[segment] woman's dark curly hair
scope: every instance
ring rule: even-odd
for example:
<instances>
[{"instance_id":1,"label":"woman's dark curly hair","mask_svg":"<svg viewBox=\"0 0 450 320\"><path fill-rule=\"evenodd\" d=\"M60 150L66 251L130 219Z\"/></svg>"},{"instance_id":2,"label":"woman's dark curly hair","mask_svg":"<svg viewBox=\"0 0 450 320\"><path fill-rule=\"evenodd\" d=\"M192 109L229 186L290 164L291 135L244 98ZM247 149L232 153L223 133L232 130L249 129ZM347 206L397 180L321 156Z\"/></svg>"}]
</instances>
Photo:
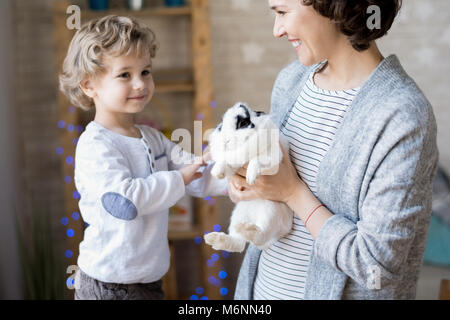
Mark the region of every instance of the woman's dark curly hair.
<instances>
[{"instance_id":1,"label":"woman's dark curly hair","mask_svg":"<svg viewBox=\"0 0 450 320\"><path fill-rule=\"evenodd\" d=\"M354 49L358 51L363 51L369 48L370 42L379 38L385 35L391 27L394 20L402 4L402 0L301 0L304 5L312 5L315 10L323 16L328 18L335 22L340 31L347 36ZM368 28L367 21L374 12L367 13L367 8L372 5L376 5L380 8L381 18L381 26L379 29L375 28Z\"/></svg>"}]
</instances>

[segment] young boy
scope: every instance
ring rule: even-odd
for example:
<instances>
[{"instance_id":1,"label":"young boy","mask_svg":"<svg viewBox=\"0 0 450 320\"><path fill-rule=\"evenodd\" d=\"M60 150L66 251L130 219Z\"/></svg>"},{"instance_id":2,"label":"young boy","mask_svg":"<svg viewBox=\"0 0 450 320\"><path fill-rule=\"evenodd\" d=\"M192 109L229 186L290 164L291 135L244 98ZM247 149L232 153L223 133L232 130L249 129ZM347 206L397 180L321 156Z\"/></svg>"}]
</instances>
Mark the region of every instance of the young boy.
<instances>
[{"instance_id":1,"label":"young boy","mask_svg":"<svg viewBox=\"0 0 450 320\"><path fill-rule=\"evenodd\" d=\"M60 87L73 104L87 110L95 107L95 119L87 125L77 144L75 160L75 184L80 195L79 208L84 221L89 224L85 231L78 259L79 272L76 277L75 299L162 299L164 295L161 286L161 279L168 270L170 257L167 235L168 229L168 209L187 193L194 196L221 195L226 194L226 181L214 180L209 173L212 165L205 167L202 173L198 172L199 168L206 165L203 160L183 166L182 160L192 159L192 155L177 151L178 147L159 132L151 127L134 124L134 115L142 110L152 97L155 88L151 72L152 68L151 59L155 56L156 46L154 33L148 28L127 17L109 16L88 22L73 37L60 77Z\"/></svg>"}]
</instances>

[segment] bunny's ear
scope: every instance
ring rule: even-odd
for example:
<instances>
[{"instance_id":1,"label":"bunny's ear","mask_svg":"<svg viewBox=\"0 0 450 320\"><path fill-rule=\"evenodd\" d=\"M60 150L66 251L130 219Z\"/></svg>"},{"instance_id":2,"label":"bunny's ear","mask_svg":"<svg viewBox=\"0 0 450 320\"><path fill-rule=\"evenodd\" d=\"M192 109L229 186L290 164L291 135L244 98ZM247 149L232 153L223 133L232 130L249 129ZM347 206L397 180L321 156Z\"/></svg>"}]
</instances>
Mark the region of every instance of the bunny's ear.
<instances>
[{"instance_id":1,"label":"bunny's ear","mask_svg":"<svg viewBox=\"0 0 450 320\"><path fill-rule=\"evenodd\" d=\"M245 117L238 115L237 117L236 126L236 130L242 129L245 128L253 128L256 126L250 121L250 117Z\"/></svg>"}]
</instances>

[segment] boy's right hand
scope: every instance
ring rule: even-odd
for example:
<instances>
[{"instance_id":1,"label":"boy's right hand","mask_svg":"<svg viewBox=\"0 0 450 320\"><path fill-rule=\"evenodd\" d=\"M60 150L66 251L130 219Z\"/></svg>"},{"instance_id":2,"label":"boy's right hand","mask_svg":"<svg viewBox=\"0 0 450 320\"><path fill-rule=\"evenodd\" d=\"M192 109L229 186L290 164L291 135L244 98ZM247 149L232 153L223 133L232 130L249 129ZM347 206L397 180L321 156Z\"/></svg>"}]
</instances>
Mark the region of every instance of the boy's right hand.
<instances>
[{"instance_id":1,"label":"boy's right hand","mask_svg":"<svg viewBox=\"0 0 450 320\"><path fill-rule=\"evenodd\" d=\"M197 164L193 163L195 164L190 164L180 169L179 170L182 175L184 182L185 186L189 184L193 181L202 177L202 173L196 171L203 165L201 164Z\"/></svg>"},{"instance_id":2,"label":"boy's right hand","mask_svg":"<svg viewBox=\"0 0 450 320\"><path fill-rule=\"evenodd\" d=\"M202 177L202 173L197 171L200 167L205 166L208 164L206 162L209 158L209 154L205 154L202 158L202 163L197 163L200 161L197 161L192 164L187 165L179 170L182 175L185 185L189 184L193 181Z\"/></svg>"}]
</instances>

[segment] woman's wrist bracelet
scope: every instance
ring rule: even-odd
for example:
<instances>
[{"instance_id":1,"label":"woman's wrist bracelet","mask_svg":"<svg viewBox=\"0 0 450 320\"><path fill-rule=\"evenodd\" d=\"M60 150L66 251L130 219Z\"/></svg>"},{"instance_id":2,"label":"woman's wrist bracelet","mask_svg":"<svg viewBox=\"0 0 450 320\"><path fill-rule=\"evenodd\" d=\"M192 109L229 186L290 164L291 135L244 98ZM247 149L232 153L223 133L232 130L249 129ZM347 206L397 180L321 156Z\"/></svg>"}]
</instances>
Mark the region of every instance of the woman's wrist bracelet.
<instances>
[{"instance_id":1,"label":"woman's wrist bracelet","mask_svg":"<svg viewBox=\"0 0 450 320\"><path fill-rule=\"evenodd\" d=\"M305 225L306 228L307 223L310 218L314 213L316 211L321 207L325 205L323 204L321 204L318 206L310 213L305 221L304 225Z\"/></svg>"}]
</instances>

